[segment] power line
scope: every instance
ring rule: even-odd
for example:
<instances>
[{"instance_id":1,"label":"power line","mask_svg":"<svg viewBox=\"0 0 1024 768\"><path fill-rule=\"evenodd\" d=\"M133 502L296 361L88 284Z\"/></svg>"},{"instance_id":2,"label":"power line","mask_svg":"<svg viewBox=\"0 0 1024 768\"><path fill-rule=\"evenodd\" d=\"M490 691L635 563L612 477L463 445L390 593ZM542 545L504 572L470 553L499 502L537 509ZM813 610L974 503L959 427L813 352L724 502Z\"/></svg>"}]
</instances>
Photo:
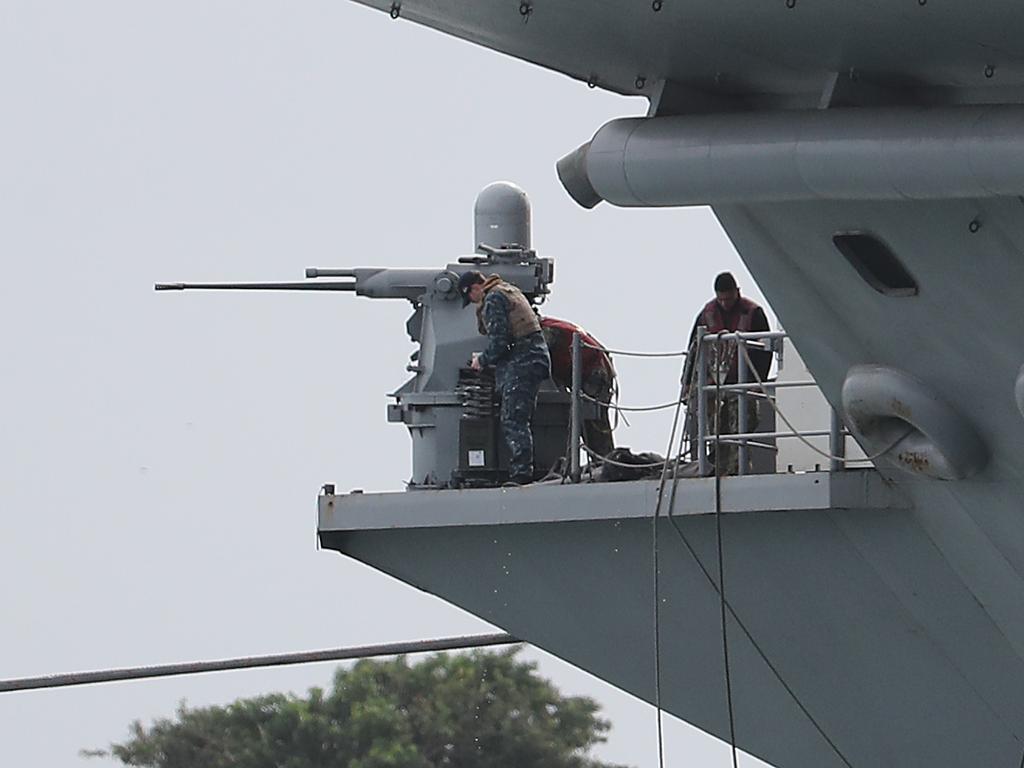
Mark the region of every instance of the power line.
<instances>
[{"instance_id":1,"label":"power line","mask_svg":"<svg viewBox=\"0 0 1024 768\"><path fill-rule=\"evenodd\" d=\"M384 644L233 658L228 659L81 672L35 677L0 680L0 693L74 686L111 682L247 669L283 666L384 656L476 648L517 643L522 641L506 633L496 633Z\"/></svg>"}]
</instances>

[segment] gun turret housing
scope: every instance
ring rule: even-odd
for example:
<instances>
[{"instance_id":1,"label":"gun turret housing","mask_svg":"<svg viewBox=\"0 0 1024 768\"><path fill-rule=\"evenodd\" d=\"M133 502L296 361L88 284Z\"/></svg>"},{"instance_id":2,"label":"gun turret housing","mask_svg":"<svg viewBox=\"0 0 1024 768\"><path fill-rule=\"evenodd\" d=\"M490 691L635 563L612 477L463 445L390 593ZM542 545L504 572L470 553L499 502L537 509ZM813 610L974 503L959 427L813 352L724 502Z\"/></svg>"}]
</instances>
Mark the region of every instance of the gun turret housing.
<instances>
[{"instance_id":1,"label":"gun turret housing","mask_svg":"<svg viewBox=\"0 0 1024 768\"><path fill-rule=\"evenodd\" d=\"M388 421L406 423L413 442L413 472L410 487L446 487L482 477L494 482L502 479L502 453L496 411L486 417L492 421L486 429L464 429L464 417L482 418L478 405L467 411L465 367L473 352L483 350L486 340L479 334L474 307L464 307L456 289L460 275L471 268L495 274L519 288L535 305L544 302L554 278L553 260L539 257L530 247L530 204L524 192L514 185L502 182L487 186L478 198L476 208L477 253L439 268L306 268L304 282L230 283L157 283L156 291L214 290L347 292L373 299L406 299L415 308L405 327L410 339L418 345L405 369L414 375L391 395L396 402L388 407ZM534 422L536 465L545 470L564 453L568 416L568 397L551 385L542 389ZM472 457L468 457L467 434L473 437ZM477 446L483 434L490 436Z\"/></svg>"}]
</instances>

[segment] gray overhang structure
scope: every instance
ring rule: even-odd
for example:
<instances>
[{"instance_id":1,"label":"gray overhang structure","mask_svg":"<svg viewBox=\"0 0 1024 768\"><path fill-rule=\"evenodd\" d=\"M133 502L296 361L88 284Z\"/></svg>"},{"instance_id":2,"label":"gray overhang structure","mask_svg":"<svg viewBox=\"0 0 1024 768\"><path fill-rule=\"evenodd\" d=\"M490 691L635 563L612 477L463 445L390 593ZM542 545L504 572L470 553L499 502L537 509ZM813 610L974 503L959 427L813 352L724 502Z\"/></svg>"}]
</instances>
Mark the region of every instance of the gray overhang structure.
<instances>
[{"instance_id":1,"label":"gray overhang structure","mask_svg":"<svg viewBox=\"0 0 1024 768\"><path fill-rule=\"evenodd\" d=\"M1024 673L1018 656L952 568L902 494L873 469L723 478L721 498L727 613L737 737L742 749L781 766L897 765L992 765L1015 746L999 714L1021 707ZM319 496L319 533L322 544L467 610L649 702L655 701L655 627L654 520L658 481L546 486ZM661 702L667 711L723 739L728 737L717 568L714 478L679 479L671 519L667 516L670 482L657 524Z\"/></svg>"}]
</instances>

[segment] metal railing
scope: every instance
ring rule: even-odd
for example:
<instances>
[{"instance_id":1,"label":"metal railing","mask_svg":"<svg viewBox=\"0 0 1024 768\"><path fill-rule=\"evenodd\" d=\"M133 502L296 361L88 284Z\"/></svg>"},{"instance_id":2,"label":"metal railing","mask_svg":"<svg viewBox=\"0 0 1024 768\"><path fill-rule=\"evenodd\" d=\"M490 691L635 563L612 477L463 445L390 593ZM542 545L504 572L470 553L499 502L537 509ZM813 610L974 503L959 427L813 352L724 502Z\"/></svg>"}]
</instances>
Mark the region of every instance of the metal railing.
<instances>
[{"instance_id":1,"label":"metal railing","mask_svg":"<svg viewBox=\"0 0 1024 768\"><path fill-rule=\"evenodd\" d=\"M818 388L814 379L798 381L750 381L749 350L767 351L781 357L782 341L789 337L784 331L710 333L701 325L690 353L696 352L696 363L690 367L689 398L681 391L679 404L685 407L687 398L691 407L696 398L696 431L691 444L690 458L698 463L698 473L703 476L711 473L712 467L708 449L714 443L737 445L739 476L747 473L751 447L777 451L776 445L763 442L784 439L800 439L813 449L828 457L830 471L840 471L846 467L846 438L849 434L835 409L830 407L830 423L827 429L760 432L750 430L748 404L752 398L766 400L777 411L773 400L778 389ZM572 368L570 431L570 475L573 482L578 482L581 476L580 450L582 434L582 401L591 399L582 392L582 350L585 346L579 333L573 333L571 350ZM712 433L709 428L711 402L714 395L736 397L736 431ZM718 347L716 376L721 383L715 383L709 363L709 350ZM828 452L819 450L808 442L808 438L828 436ZM644 357L682 356L688 353L618 353ZM735 343L735 358L727 361L722 351L726 343ZM611 409L640 411L654 408L625 408L613 403L600 403ZM729 377L734 362L736 373L735 382L727 383L721 380ZM720 423L721 412L715 417Z\"/></svg>"},{"instance_id":2,"label":"metal railing","mask_svg":"<svg viewBox=\"0 0 1024 768\"><path fill-rule=\"evenodd\" d=\"M573 483L579 482L581 476L580 455L580 450L582 426L582 340L580 332L574 331L572 339L571 356L572 369L571 374L571 409L570 424L571 428L570 443L570 476Z\"/></svg>"}]
</instances>

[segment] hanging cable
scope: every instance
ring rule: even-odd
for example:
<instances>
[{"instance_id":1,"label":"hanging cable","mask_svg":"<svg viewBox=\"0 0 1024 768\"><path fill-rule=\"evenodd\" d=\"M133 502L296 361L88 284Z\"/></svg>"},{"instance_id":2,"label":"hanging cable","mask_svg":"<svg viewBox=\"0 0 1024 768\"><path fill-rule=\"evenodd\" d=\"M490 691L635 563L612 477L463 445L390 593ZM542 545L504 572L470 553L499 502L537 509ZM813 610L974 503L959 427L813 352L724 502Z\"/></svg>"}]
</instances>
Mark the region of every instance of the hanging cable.
<instances>
[{"instance_id":1,"label":"hanging cable","mask_svg":"<svg viewBox=\"0 0 1024 768\"><path fill-rule=\"evenodd\" d=\"M721 377L716 375L715 402L715 473L714 481L716 536L717 549L720 614L724 670L731 752L733 768L738 768L738 760L735 725L727 628L726 595L724 576L724 566L721 503L721 483L723 458L721 451L721 431L722 409ZM718 353L721 357L721 337L718 341Z\"/></svg>"},{"instance_id":2,"label":"hanging cable","mask_svg":"<svg viewBox=\"0 0 1024 768\"><path fill-rule=\"evenodd\" d=\"M853 766L769 657L731 605L710 571L684 533L675 516L674 510L680 476L678 471L673 471L673 481L667 511L667 517L678 539L698 567L706 581L720 596L720 606L724 605L727 614L743 634L775 678L840 761L849 768ZM659 766L663 768L663 731L661 719L660 670L660 620L657 614L660 603L660 586L657 565L655 571L655 654L656 673L655 702L658 714ZM624 464L601 457L584 445L584 450L593 457L627 468L649 468L663 466L663 480L672 457L667 457L665 463L641 465ZM783 420L798 438L806 440L778 410L772 397L765 390L765 397ZM682 461L687 439L685 433L679 441L679 450L674 463L677 468ZM660 515L664 485L659 483L659 491L654 522ZM700 388L692 389L697 377L696 365L691 372L691 391L696 391L699 397L706 396ZM716 488L716 513L721 515L720 476ZM653 555L658 556L657 529L655 525L652 535ZM748 363L764 392L764 383L748 358ZM715 441L721 444L720 428ZM678 409L673 424L673 431L678 419ZM704 450L703 445L698 443L695 449ZM1024 758L1020 767L1024 768Z\"/></svg>"},{"instance_id":3,"label":"hanging cable","mask_svg":"<svg viewBox=\"0 0 1024 768\"><path fill-rule=\"evenodd\" d=\"M684 533L673 513L680 476L677 468L683 460L688 435L682 435L674 463L671 456L679 414L684 398L682 394L677 403L666 404L677 406L670 443L669 454L664 462L639 465L617 462L600 456L584 444L583 448L591 457L625 468L647 468L662 467L652 533L652 554L654 562L655 621L655 704L658 714L659 767L664 767L663 731L661 701L660 645L660 584L658 564L659 553L657 527L669 465L674 465L673 480L667 511L667 517L677 537L700 570L706 581L720 595L720 608L723 613L723 653L727 655L728 649L726 617L730 617L746 638L775 678L844 766L853 768L850 762L769 658L750 630L729 603L723 588L724 584L723 550L721 538L721 473L716 461L715 511L719 550L719 578L717 582ZM765 388L764 382L750 360L744 344L740 346L762 392L758 395L764 397L795 436L821 455L832 458L809 442L778 409L771 394ZM735 720L731 697L731 675L727 681L733 766L737 765L737 746L735 740ZM720 445L727 441L722 440L719 417L716 412L716 455L720 456ZM635 356L685 356L686 353L635 353ZM881 454L865 459L872 460L886 453L907 435L903 435ZM721 382L716 382L716 402L721 400ZM695 380L697 372L695 365L690 378ZM697 388L698 397L705 397L704 392ZM697 450L703 450L703 444L697 444ZM730 662L726 661L727 675ZM630 354L620 351L615 354ZM1020 768L1024 768L1023 757Z\"/></svg>"},{"instance_id":4,"label":"hanging cable","mask_svg":"<svg viewBox=\"0 0 1024 768\"><path fill-rule=\"evenodd\" d=\"M666 358L686 356L687 350L671 352L643 352L629 351L609 349L598 345L594 345L583 342L583 346L609 354L631 357L662 358Z\"/></svg>"},{"instance_id":5,"label":"hanging cable","mask_svg":"<svg viewBox=\"0 0 1024 768\"><path fill-rule=\"evenodd\" d=\"M652 406L621 406L616 403L604 401L581 392L580 395L582 399L617 411L626 412L648 412L662 410L666 410L677 406L683 401L679 400Z\"/></svg>"},{"instance_id":6,"label":"hanging cable","mask_svg":"<svg viewBox=\"0 0 1024 768\"><path fill-rule=\"evenodd\" d=\"M658 527L670 463L682 408L683 394L681 389L674 415L659 484L654 513L652 517L652 543L654 643L655 689L655 702L657 722L657 733L659 768L664 768L664 747L663 714L661 699L661 676L660 653L661 646L660 631L660 611L661 607L660 586L659 535ZM672 475L678 475L675 470Z\"/></svg>"},{"instance_id":7,"label":"hanging cable","mask_svg":"<svg viewBox=\"0 0 1024 768\"><path fill-rule=\"evenodd\" d=\"M522 642L508 634L501 633L332 649L235 658L211 661L112 669L16 679L0 680L0 693L84 685L100 683L257 668L272 667L393 655L453 650L511 644Z\"/></svg>"},{"instance_id":8,"label":"hanging cable","mask_svg":"<svg viewBox=\"0 0 1024 768\"><path fill-rule=\"evenodd\" d=\"M664 747L663 714L661 695L660 635L660 586L659 563L658 528L658 508L660 504L660 493L659 501L652 519L652 558L653 580L653 617L654 651L655 697L657 742L658 752L658 768L664 768Z\"/></svg>"},{"instance_id":9,"label":"hanging cable","mask_svg":"<svg viewBox=\"0 0 1024 768\"><path fill-rule=\"evenodd\" d=\"M785 691L842 763L849 768L853 768L852 764L834 742L775 665L755 638L753 634L730 604L723 594L722 599L729 615ZM679 477L676 473L670 495L667 513L668 519L677 537L704 577L706 581L713 590L720 591L718 584L680 526L674 513ZM693 370L691 378L691 391L696 391L700 397L705 397L704 392L699 389L693 389L697 372ZM677 465L682 459L683 444L681 440L679 453L676 459ZM697 444L697 450L703 450L703 445ZM1024 768L1024 759L1020 767Z\"/></svg>"}]
</instances>

